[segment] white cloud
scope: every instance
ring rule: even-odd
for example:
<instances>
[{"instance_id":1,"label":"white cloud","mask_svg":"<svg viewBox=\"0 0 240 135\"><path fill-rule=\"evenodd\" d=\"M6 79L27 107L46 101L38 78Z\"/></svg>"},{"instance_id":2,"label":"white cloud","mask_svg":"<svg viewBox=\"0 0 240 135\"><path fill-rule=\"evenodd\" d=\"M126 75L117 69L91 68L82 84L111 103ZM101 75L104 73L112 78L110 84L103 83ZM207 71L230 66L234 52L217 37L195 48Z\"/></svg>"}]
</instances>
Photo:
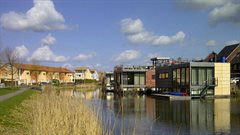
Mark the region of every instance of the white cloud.
<instances>
[{"instance_id":1,"label":"white cloud","mask_svg":"<svg viewBox=\"0 0 240 135\"><path fill-rule=\"evenodd\" d=\"M226 23L226 22L234 24L240 25L240 13L239 15L240 9L240 1L238 0L175 0L177 4L178 5L183 8L187 9L202 10L207 10L205 11L209 12L208 19L210 25L215 26L221 23Z\"/></svg>"},{"instance_id":2,"label":"white cloud","mask_svg":"<svg viewBox=\"0 0 240 135\"><path fill-rule=\"evenodd\" d=\"M28 56L29 52L29 50L23 45L19 46L18 46L14 49L14 53L18 53L16 54L21 58L26 58Z\"/></svg>"},{"instance_id":3,"label":"white cloud","mask_svg":"<svg viewBox=\"0 0 240 135\"><path fill-rule=\"evenodd\" d=\"M41 40L41 44L44 45L51 45L55 44L56 40L57 39L50 34L49 34Z\"/></svg>"},{"instance_id":4,"label":"white cloud","mask_svg":"<svg viewBox=\"0 0 240 135\"><path fill-rule=\"evenodd\" d=\"M217 44L215 40L210 40L205 44L208 46L216 46L216 44Z\"/></svg>"},{"instance_id":5,"label":"white cloud","mask_svg":"<svg viewBox=\"0 0 240 135\"><path fill-rule=\"evenodd\" d=\"M134 20L130 18L125 18L127 19L123 19L121 22L122 27L122 31L125 33L128 33L129 34L142 32L144 30L142 21L139 19Z\"/></svg>"},{"instance_id":6,"label":"white cloud","mask_svg":"<svg viewBox=\"0 0 240 135\"><path fill-rule=\"evenodd\" d=\"M58 30L63 30L67 28L65 24L65 20L62 14L61 14L57 11L56 10L54 4L51 0L34 0L34 4L32 8L30 9L25 13L17 13L13 11L11 11L8 13L3 14L0 18L0 22L1 26L7 29L17 31L30 30L35 31L39 31Z\"/></svg>"},{"instance_id":7,"label":"white cloud","mask_svg":"<svg viewBox=\"0 0 240 135\"><path fill-rule=\"evenodd\" d=\"M136 50L127 50L123 52L113 58L113 61L118 62L126 62L134 60L138 58L139 58L140 54L140 52Z\"/></svg>"},{"instance_id":8,"label":"white cloud","mask_svg":"<svg viewBox=\"0 0 240 135\"><path fill-rule=\"evenodd\" d=\"M98 63L97 64L96 63L94 67L96 68L98 68L102 67L102 65Z\"/></svg>"},{"instance_id":9,"label":"white cloud","mask_svg":"<svg viewBox=\"0 0 240 135\"><path fill-rule=\"evenodd\" d=\"M240 25L240 2L235 2L237 3L232 2L228 2L228 3L220 7L217 7L212 10L209 14L209 21L211 25L216 25L220 23L229 22L231 23Z\"/></svg>"},{"instance_id":10,"label":"white cloud","mask_svg":"<svg viewBox=\"0 0 240 135\"><path fill-rule=\"evenodd\" d=\"M152 58L157 57L161 57L161 54L157 53L150 53L147 55L147 59L150 60Z\"/></svg>"},{"instance_id":11,"label":"white cloud","mask_svg":"<svg viewBox=\"0 0 240 135\"><path fill-rule=\"evenodd\" d=\"M62 67L67 68L69 69L73 67L72 64L68 63L65 63L65 65L64 63Z\"/></svg>"},{"instance_id":12,"label":"white cloud","mask_svg":"<svg viewBox=\"0 0 240 135\"><path fill-rule=\"evenodd\" d=\"M73 60L78 61L85 61L90 59L96 56L96 54L94 53L89 53L87 54L80 54L77 56L73 58Z\"/></svg>"},{"instance_id":13,"label":"white cloud","mask_svg":"<svg viewBox=\"0 0 240 135\"><path fill-rule=\"evenodd\" d=\"M44 46L42 47L41 47L34 51L32 55L29 60L33 60L33 59L37 61L41 61L56 62L63 62L68 60L70 58L68 58L64 56L60 56L59 54L59 56L55 54L50 50L49 46Z\"/></svg>"},{"instance_id":14,"label":"white cloud","mask_svg":"<svg viewBox=\"0 0 240 135\"><path fill-rule=\"evenodd\" d=\"M126 34L128 39L131 43L138 44L143 44L160 45L166 45L184 41L185 37L186 36L184 32L180 31L175 35L171 36L162 36L156 35L151 32L146 31L144 28L144 26L141 20L139 19L134 20L130 18L126 18L128 19L123 19L121 22L121 27L122 31Z\"/></svg>"},{"instance_id":15,"label":"white cloud","mask_svg":"<svg viewBox=\"0 0 240 135\"><path fill-rule=\"evenodd\" d=\"M186 36L184 32L180 31L181 32L175 33L177 34L170 37L168 36L158 36L154 37L154 38L152 42L153 45L164 45L173 44L177 42L181 42L184 41L185 37Z\"/></svg>"},{"instance_id":16,"label":"white cloud","mask_svg":"<svg viewBox=\"0 0 240 135\"><path fill-rule=\"evenodd\" d=\"M176 0L180 6L185 8L192 9L205 9L221 5L227 2L229 0Z\"/></svg>"},{"instance_id":17,"label":"white cloud","mask_svg":"<svg viewBox=\"0 0 240 135\"><path fill-rule=\"evenodd\" d=\"M240 43L240 41L236 40L231 40L233 41L228 41L224 44L229 45Z\"/></svg>"}]
</instances>

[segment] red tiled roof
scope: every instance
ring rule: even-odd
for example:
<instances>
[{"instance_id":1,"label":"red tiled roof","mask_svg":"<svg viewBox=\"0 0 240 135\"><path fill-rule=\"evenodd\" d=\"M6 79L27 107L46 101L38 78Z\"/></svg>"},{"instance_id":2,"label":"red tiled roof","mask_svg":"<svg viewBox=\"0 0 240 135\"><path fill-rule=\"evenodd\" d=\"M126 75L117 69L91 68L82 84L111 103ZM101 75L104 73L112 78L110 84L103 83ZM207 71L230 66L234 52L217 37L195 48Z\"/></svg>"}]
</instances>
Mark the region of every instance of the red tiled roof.
<instances>
[{"instance_id":1,"label":"red tiled roof","mask_svg":"<svg viewBox=\"0 0 240 135\"><path fill-rule=\"evenodd\" d=\"M42 71L53 72L68 73L72 73L74 72L66 68L60 67L52 67L39 65L27 64L15 64L15 67L19 69L30 70Z\"/></svg>"},{"instance_id":2,"label":"red tiled roof","mask_svg":"<svg viewBox=\"0 0 240 135\"><path fill-rule=\"evenodd\" d=\"M90 68L87 67L76 67L75 70L86 70Z\"/></svg>"}]
</instances>

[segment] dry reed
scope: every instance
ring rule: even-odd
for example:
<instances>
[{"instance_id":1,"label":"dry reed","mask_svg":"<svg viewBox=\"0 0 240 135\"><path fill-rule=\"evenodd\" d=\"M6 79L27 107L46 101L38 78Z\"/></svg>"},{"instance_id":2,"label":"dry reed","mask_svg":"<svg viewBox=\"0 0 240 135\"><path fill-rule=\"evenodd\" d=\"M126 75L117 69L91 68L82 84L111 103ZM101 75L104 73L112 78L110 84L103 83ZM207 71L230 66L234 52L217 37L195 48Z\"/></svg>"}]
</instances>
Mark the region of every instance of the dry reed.
<instances>
[{"instance_id":1,"label":"dry reed","mask_svg":"<svg viewBox=\"0 0 240 135\"><path fill-rule=\"evenodd\" d=\"M30 100L26 100L23 104L23 108L19 109L13 114L18 120L22 127L19 127L19 131L22 130L21 134L48 135L96 135L103 134L103 130L97 115L97 111L93 108L89 108L89 106L85 105L84 101L80 99L58 95L55 93L56 91L49 90L45 90L45 92L36 94Z\"/></svg>"}]
</instances>

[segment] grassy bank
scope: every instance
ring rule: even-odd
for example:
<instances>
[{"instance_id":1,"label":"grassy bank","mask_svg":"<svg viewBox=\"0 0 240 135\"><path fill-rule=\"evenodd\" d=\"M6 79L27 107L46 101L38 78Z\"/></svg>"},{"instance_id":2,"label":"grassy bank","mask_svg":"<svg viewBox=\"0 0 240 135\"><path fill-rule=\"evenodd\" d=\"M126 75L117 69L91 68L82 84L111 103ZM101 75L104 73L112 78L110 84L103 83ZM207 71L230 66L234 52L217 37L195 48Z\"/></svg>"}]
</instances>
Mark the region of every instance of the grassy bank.
<instances>
[{"instance_id":1,"label":"grassy bank","mask_svg":"<svg viewBox=\"0 0 240 135\"><path fill-rule=\"evenodd\" d=\"M22 102L27 99L29 99L29 97L35 93L35 91L29 90L30 91L26 91L18 95L7 100L3 101L0 102L0 131L1 133L5 133L5 132L10 129L7 128L16 128L14 127L18 126L19 121L18 120L14 118L14 110L18 107L19 107Z\"/></svg>"},{"instance_id":2,"label":"grassy bank","mask_svg":"<svg viewBox=\"0 0 240 135\"><path fill-rule=\"evenodd\" d=\"M18 88L0 88L0 96L8 94L14 92L18 90Z\"/></svg>"},{"instance_id":3,"label":"grassy bank","mask_svg":"<svg viewBox=\"0 0 240 135\"><path fill-rule=\"evenodd\" d=\"M96 90L99 86L95 83L91 83L87 84L83 84L71 85L66 85L56 86L56 89L59 90L73 90L85 92L88 91L92 91Z\"/></svg>"},{"instance_id":4,"label":"grassy bank","mask_svg":"<svg viewBox=\"0 0 240 135\"><path fill-rule=\"evenodd\" d=\"M98 135L103 133L102 127L98 118L97 110L85 105L84 101L80 99L63 96L56 94L57 92L50 87L46 87L44 92L39 92L31 97L30 99L26 100L19 106L21 99L25 99L30 96L32 91L29 91L14 98L2 103L2 107L0 109L2 113L1 116L2 122L0 125L0 133L5 134L32 134L36 135L49 134L56 134L63 135L67 134L76 135ZM10 108L14 108L14 106L19 105L12 112ZM2 108L6 111L2 112ZM11 111L11 115L7 114ZM11 105L13 107L7 107Z\"/></svg>"}]
</instances>

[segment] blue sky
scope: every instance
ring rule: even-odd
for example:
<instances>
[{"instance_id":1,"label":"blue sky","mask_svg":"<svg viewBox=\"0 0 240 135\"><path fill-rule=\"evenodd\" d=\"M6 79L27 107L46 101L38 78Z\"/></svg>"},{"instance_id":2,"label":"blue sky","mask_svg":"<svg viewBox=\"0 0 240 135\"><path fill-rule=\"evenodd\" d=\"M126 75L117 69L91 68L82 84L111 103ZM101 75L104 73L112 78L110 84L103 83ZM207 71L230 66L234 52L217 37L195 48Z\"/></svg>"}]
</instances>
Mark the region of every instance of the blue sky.
<instances>
[{"instance_id":1,"label":"blue sky","mask_svg":"<svg viewBox=\"0 0 240 135\"><path fill-rule=\"evenodd\" d=\"M219 52L225 45L235 43L240 41L240 3L236 0L196 0L101 0L10 0L0 0L0 45L4 47L8 46L13 48L19 52L20 56L27 64L34 60L40 64L54 66L66 66L71 69L77 66L89 66L104 71L111 71L115 65L122 64L130 65L135 64L140 65L145 64L149 64L151 57L161 56L174 58L181 57L188 59L199 58L203 58L212 51Z\"/></svg>"}]
</instances>

